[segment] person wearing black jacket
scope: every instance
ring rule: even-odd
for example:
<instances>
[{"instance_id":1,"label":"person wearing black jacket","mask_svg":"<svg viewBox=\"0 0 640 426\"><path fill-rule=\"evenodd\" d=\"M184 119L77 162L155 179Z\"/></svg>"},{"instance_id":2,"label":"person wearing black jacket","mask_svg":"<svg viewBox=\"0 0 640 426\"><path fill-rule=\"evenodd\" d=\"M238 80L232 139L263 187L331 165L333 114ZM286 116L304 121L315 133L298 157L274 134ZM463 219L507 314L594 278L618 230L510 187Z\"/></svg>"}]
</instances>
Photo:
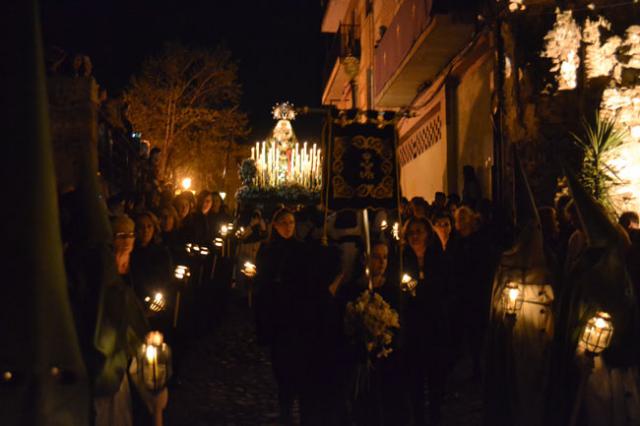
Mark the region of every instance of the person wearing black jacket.
<instances>
[{"instance_id":1,"label":"person wearing black jacket","mask_svg":"<svg viewBox=\"0 0 640 426\"><path fill-rule=\"evenodd\" d=\"M370 373L369 388L360 390L354 402L354 412L356 424L369 426L384 425L391 425L398 426L408 424L406 401L406 394L404 389L402 364L403 360L399 336L395 335L391 345L392 351L386 358L377 359ZM371 278L372 291L379 294L396 312L400 312L401 294L397 267L388 268L390 261L390 250L388 245L385 241L379 240L372 245L368 265ZM340 297L345 305L349 302L354 302L368 287L369 281L364 266L357 278L340 289ZM362 354L352 353L352 364L354 364ZM351 389L355 386L353 382Z\"/></svg>"},{"instance_id":2,"label":"person wearing black jacket","mask_svg":"<svg viewBox=\"0 0 640 426\"><path fill-rule=\"evenodd\" d=\"M406 361L407 375L407 387L410 394L409 401L412 409L414 424L424 424L424 409L425 405L424 380L426 376L429 392L429 407L431 424L441 424L441 407L443 399L447 366L446 357L449 346L450 326L448 308L448 298L445 271L443 267L441 246L428 221L420 218L412 218L408 221L406 234L407 245L403 251L403 273L417 281L414 292L407 291L402 293L403 297L401 320L402 346Z\"/></svg>"},{"instance_id":3,"label":"person wearing black jacket","mask_svg":"<svg viewBox=\"0 0 640 426\"><path fill-rule=\"evenodd\" d=\"M157 219L151 212L145 212L136 217L136 245L131 254L130 274L134 289L140 299L154 298L156 293L161 292L166 304L163 311L155 313L150 319L153 328L158 329L164 333L168 332L170 328L170 313L165 301L171 300L172 264L170 254L167 248L156 242L159 226Z\"/></svg>"},{"instance_id":4,"label":"person wearing black jacket","mask_svg":"<svg viewBox=\"0 0 640 426\"><path fill-rule=\"evenodd\" d=\"M309 287L309 261L308 246L295 238L295 219L293 213L286 209L280 209L273 216L271 234L269 240L261 246L257 255L255 283L256 289L255 306L257 343L270 347L272 367L277 384L281 422L285 425L292 425L292 409L294 400L298 398L300 402L301 414L305 412L304 387L307 380L306 374L308 347L310 315L312 310L307 309L311 302Z\"/></svg>"}]
</instances>

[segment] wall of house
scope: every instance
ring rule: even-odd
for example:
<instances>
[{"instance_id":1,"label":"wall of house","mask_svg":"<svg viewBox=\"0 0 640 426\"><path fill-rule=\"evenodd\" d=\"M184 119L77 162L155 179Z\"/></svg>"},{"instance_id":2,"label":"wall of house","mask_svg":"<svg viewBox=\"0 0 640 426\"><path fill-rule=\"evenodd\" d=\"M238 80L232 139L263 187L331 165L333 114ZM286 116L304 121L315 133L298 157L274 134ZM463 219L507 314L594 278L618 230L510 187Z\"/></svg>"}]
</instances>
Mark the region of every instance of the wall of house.
<instances>
[{"instance_id":1,"label":"wall of house","mask_svg":"<svg viewBox=\"0 0 640 426\"><path fill-rule=\"evenodd\" d=\"M456 142L457 163L455 172L456 182L450 186L450 191L455 191L461 194L463 187L462 167L466 165L472 165L480 182L483 197L491 199L491 169L494 160L493 153L493 130L491 108L491 87L493 64L490 54L485 56L468 69L462 77L452 96L455 103L455 117L452 123L455 134Z\"/></svg>"},{"instance_id":2,"label":"wall of house","mask_svg":"<svg viewBox=\"0 0 640 426\"><path fill-rule=\"evenodd\" d=\"M416 105L420 105L414 117L402 120L399 124L399 140L398 157L401 175L400 180L403 195L408 198L419 196L429 201L434 199L435 192L445 190L448 186L448 163L447 159L448 153L447 138L445 92L443 86L440 91L435 94L427 94L416 101Z\"/></svg>"}]
</instances>

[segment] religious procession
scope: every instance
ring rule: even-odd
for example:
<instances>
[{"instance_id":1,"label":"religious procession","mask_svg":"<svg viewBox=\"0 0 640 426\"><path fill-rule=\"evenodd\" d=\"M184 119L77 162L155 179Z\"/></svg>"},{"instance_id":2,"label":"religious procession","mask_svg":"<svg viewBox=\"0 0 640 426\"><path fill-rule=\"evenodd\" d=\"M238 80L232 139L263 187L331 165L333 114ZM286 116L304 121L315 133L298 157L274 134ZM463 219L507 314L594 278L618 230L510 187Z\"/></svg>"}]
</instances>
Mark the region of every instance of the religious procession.
<instances>
[{"instance_id":1,"label":"religious procession","mask_svg":"<svg viewBox=\"0 0 640 426\"><path fill-rule=\"evenodd\" d=\"M0 425L130 426L134 425L537 426L640 426L640 230L638 185L640 28L606 3L550 9L545 2L501 1L497 16L469 17L454 6L442 8L435 2L403 0L393 12L374 1L340 10L339 2L323 2L322 32L336 33L341 50L325 83L320 108L276 102L269 117L269 129L258 142L227 142L228 134L247 138L236 107L208 111L190 104L178 113L180 100L168 101L167 122L140 130L160 101L139 96L152 72L138 74L120 100L111 99L95 84L89 57L44 52L36 2L13 8L9 53L22 62L3 66L14 85L6 90L13 108L5 125L14 132L16 154L4 159L3 177L8 195L21 209L8 215L1 230L13 252L4 257L8 293L2 308L0 364ZM388 11L387 24L370 47L372 78L355 24L343 27L346 16L374 16L377 8ZM412 80L422 54L435 55L434 36L455 53L428 82ZM545 25L527 24L541 33L539 49L527 56L516 48L524 35L517 19L544 15ZM168 142L181 113L198 124L184 138L199 141L183 151ZM213 122L227 132L215 149L197 138ZM202 75L196 70L182 89L195 99ZM314 120L321 124L309 139L299 138L297 129ZM533 82L536 64L551 67L545 85ZM174 44L166 49L173 61L188 50ZM409 44L399 35L408 21L415 36ZM182 68L198 67L211 58L205 54ZM614 36L608 18L624 29ZM566 124L579 115L582 127ZM390 55L405 46L407 56Z\"/></svg>"}]
</instances>

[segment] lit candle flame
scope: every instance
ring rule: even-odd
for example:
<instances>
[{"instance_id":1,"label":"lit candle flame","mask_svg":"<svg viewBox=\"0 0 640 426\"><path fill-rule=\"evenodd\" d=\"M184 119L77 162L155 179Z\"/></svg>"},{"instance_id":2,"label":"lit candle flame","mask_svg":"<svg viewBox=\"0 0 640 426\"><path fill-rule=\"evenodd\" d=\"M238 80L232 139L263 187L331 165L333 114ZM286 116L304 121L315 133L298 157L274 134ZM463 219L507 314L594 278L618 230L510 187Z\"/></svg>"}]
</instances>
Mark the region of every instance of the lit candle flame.
<instances>
[{"instance_id":1,"label":"lit candle flame","mask_svg":"<svg viewBox=\"0 0 640 426\"><path fill-rule=\"evenodd\" d=\"M520 291L518 288L510 288L508 291L508 295L509 299L511 302L515 302L518 299Z\"/></svg>"},{"instance_id":2,"label":"lit candle flame","mask_svg":"<svg viewBox=\"0 0 640 426\"><path fill-rule=\"evenodd\" d=\"M145 355L147 360L150 364L156 362L157 360L157 348L153 345L148 345L146 346Z\"/></svg>"}]
</instances>

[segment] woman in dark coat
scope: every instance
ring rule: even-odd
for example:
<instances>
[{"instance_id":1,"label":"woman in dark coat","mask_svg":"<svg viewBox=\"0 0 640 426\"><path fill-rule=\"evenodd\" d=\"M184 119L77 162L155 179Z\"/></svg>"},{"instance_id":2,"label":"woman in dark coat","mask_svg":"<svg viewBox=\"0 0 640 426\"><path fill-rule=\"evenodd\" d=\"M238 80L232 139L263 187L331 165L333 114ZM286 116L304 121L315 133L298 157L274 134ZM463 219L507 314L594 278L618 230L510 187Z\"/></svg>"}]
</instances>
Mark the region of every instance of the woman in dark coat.
<instances>
[{"instance_id":1,"label":"woman in dark coat","mask_svg":"<svg viewBox=\"0 0 640 426\"><path fill-rule=\"evenodd\" d=\"M164 310L153 315L150 319L153 328L159 328L165 333L170 327L170 316L166 301L172 299L172 263L168 249L157 242L157 236L159 232L159 224L154 214L150 212L144 212L136 217L136 246L131 254L130 273L134 289L141 300L145 300L147 297L152 298L159 292L163 295L165 302Z\"/></svg>"},{"instance_id":2,"label":"woman in dark coat","mask_svg":"<svg viewBox=\"0 0 640 426\"><path fill-rule=\"evenodd\" d=\"M306 357L308 353L306 340L311 338L307 325L310 321L307 307L310 303L309 280L309 259L307 246L295 238L295 219L293 213L286 209L280 209L273 215L271 235L268 242L262 245L258 252L256 262L257 275L255 277L256 295L255 302L257 343L270 346L273 371L277 383L281 422L285 425L292 425L292 410L294 399L299 398L301 410L304 410L304 401L299 397L304 393L303 388L306 381Z\"/></svg>"},{"instance_id":3,"label":"woman in dark coat","mask_svg":"<svg viewBox=\"0 0 640 426\"><path fill-rule=\"evenodd\" d=\"M205 245L211 245L217 234L218 230L213 227L210 219L209 214L213 204L213 197L210 191L204 190L198 193L196 209L190 215L187 220L187 225L190 242Z\"/></svg>"},{"instance_id":4,"label":"woman in dark coat","mask_svg":"<svg viewBox=\"0 0 640 426\"><path fill-rule=\"evenodd\" d=\"M358 392L354 405L354 416L357 424L369 426L386 425L398 426L408 424L407 410L403 379L402 354L399 344L399 337L394 330L394 337L391 347L393 351L385 358L377 359L372 369L369 373L369 387ZM373 244L368 264L372 286L372 291L379 294L396 312L400 312L401 294L398 274L396 268L388 268L390 261L390 250L388 244L383 241L378 241ZM345 302L354 302L368 287L369 281L364 269L353 282L345 285L340 292ZM358 362L356 357L363 354L353 354L352 362Z\"/></svg>"},{"instance_id":5,"label":"woman in dark coat","mask_svg":"<svg viewBox=\"0 0 640 426\"><path fill-rule=\"evenodd\" d=\"M409 291L403 292L403 305L401 319L402 346L405 356L407 372L407 387L414 420L414 424L424 424L424 409L425 405L424 380L426 376L429 392L429 407L431 424L438 424L441 420L441 408L444 392L447 364L446 359L449 346L450 327L447 303L449 296L447 292L445 272L443 266L441 246L428 221L420 218L411 218L407 225L406 237L408 243L403 252L403 273L417 281L414 294Z\"/></svg>"}]
</instances>

